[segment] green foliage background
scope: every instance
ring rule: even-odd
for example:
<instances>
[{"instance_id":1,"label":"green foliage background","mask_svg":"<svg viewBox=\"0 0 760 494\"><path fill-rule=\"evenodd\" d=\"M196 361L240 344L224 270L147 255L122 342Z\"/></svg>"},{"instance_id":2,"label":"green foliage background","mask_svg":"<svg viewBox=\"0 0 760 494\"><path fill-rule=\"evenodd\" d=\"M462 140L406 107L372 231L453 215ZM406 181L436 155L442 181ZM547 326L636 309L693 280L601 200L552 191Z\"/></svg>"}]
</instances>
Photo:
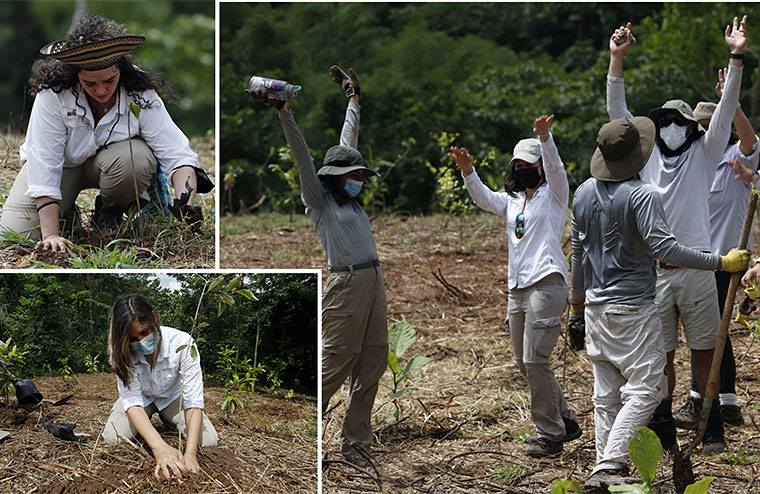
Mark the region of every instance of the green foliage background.
<instances>
[{"instance_id":1,"label":"green foliage background","mask_svg":"<svg viewBox=\"0 0 760 494\"><path fill-rule=\"evenodd\" d=\"M140 293L150 300L164 325L190 332L201 291L206 281L216 278L216 274L177 274L168 275L180 281L179 290L163 289L155 276L139 274L5 274L0 277L0 339L6 341L9 337L23 351L27 351L25 377L46 374L59 368L58 359L68 357L73 372L86 372L85 356L99 356L99 362L108 363L108 312L115 298L126 293ZM210 377L214 370L217 351L226 345L239 348L239 356L253 359L256 334L260 314L261 332L257 361L281 380L283 386L316 395L317 347L317 276L313 274L245 274L238 288L248 288L259 298L258 302L236 297L238 305L228 306L218 318L218 298L204 296L198 321L210 324L196 331L195 338L206 339L198 344L205 377Z\"/></svg>"},{"instance_id":2,"label":"green foliage background","mask_svg":"<svg viewBox=\"0 0 760 494\"><path fill-rule=\"evenodd\" d=\"M215 95L214 61L215 41L215 6L212 0L179 1L159 0L145 1L91 0L86 2L90 13L110 18L128 26L129 32L146 36L146 42L133 52L136 61L153 72L164 75L174 86L181 98L177 105L168 104L173 119L189 137L202 135L214 129ZM12 132L25 132L32 103L27 93L27 83L33 61L39 56L39 49L49 42L64 38L71 24L76 7L75 0L46 1L42 0L16 1L0 0L0 44L5 48L0 51L0 124Z\"/></svg>"},{"instance_id":3,"label":"green foliage background","mask_svg":"<svg viewBox=\"0 0 760 494\"><path fill-rule=\"evenodd\" d=\"M384 177L385 197L371 201L391 209L418 212L440 211L435 193L436 179L426 162L437 166L444 156L438 143L443 133L460 134L454 144L466 146L479 162L485 159L493 164L480 173L491 187L501 188L513 147L519 139L531 136L533 119L542 114L555 113L554 135L574 188L589 176L588 167L599 127L606 122L605 95L609 36L616 27L631 20L638 43L628 51L625 74L629 105L634 114L644 114L671 98L682 98L694 106L699 100L715 100L716 71L729 62L722 31L735 15L748 14L750 43L745 58L742 104L754 123L757 112L757 49L752 40L760 15L760 4L670 3L323 3L265 4L220 4L220 135L221 173L235 179L224 198L224 209L240 212L266 194L265 207L286 210L290 190L285 179L271 172L267 165L278 160L278 148L286 144L275 110L251 103L243 91L252 74L287 80L304 88L291 105L318 167L327 148L337 143L346 103L344 94L327 75L333 63L356 69L362 86L360 151L376 168L380 159L397 163Z\"/></svg>"}]
</instances>

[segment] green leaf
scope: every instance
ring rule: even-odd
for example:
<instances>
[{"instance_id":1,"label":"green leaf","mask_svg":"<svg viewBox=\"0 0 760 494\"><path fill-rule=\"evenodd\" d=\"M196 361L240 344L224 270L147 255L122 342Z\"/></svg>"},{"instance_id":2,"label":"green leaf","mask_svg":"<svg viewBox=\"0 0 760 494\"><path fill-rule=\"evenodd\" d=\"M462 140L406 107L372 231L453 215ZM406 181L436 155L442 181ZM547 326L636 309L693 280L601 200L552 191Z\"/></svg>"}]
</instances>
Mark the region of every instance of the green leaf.
<instances>
[{"instance_id":1,"label":"green leaf","mask_svg":"<svg viewBox=\"0 0 760 494\"><path fill-rule=\"evenodd\" d=\"M176 349L175 353L178 353L183 350L188 346L186 345L181 345Z\"/></svg>"},{"instance_id":2,"label":"green leaf","mask_svg":"<svg viewBox=\"0 0 760 494\"><path fill-rule=\"evenodd\" d=\"M655 476L658 464L663 454L663 450L659 438L650 428L642 427L636 433L633 438L629 441L628 448L632 462L640 472L645 484L650 485Z\"/></svg>"},{"instance_id":3,"label":"green leaf","mask_svg":"<svg viewBox=\"0 0 760 494\"><path fill-rule=\"evenodd\" d=\"M207 322L202 322L196 326L196 329L200 329L209 326L209 323ZM202 341L199 339L197 339L197 341Z\"/></svg>"},{"instance_id":4,"label":"green leaf","mask_svg":"<svg viewBox=\"0 0 760 494\"><path fill-rule=\"evenodd\" d=\"M141 107L132 102L131 101L128 105L129 110L135 115L138 120L139 120L141 111Z\"/></svg>"},{"instance_id":5,"label":"green leaf","mask_svg":"<svg viewBox=\"0 0 760 494\"><path fill-rule=\"evenodd\" d=\"M641 484L622 484L608 487L609 492L613 494L619 493L622 494L652 494L652 490L645 485Z\"/></svg>"},{"instance_id":6,"label":"green leaf","mask_svg":"<svg viewBox=\"0 0 760 494\"><path fill-rule=\"evenodd\" d=\"M411 372L424 366L431 362L433 359L423 356L416 356L408 362L404 371L406 374L410 374Z\"/></svg>"},{"instance_id":7,"label":"green leaf","mask_svg":"<svg viewBox=\"0 0 760 494\"><path fill-rule=\"evenodd\" d=\"M399 357L403 356L404 352L416 341L416 333L413 326L404 320L399 322L395 323L388 328L389 349L394 352Z\"/></svg>"},{"instance_id":8,"label":"green leaf","mask_svg":"<svg viewBox=\"0 0 760 494\"><path fill-rule=\"evenodd\" d=\"M388 355L388 365L391 370L395 376L399 371L398 362L398 358L394 352L389 350Z\"/></svg>"},{"instance_id":9,"label":"green leaf","mask_svg":"<svg viewBox=\"0 0 760 494\"><path fill-rule=\"evenodd\" d=\"M196 360L198 354L196 349L195 346L191 346L190 349L191 358L194 360Z\"/></svg>"},{"instance_id":10,"label":"green leaf","mask_svg":"<svg viewBox=\"0 0 760 494\"><path fill-rule=\"evenodd\" d=\"M224 293L219 295L224 301L226 304L231 305L235 305L235 301L231 294Z\"/></svg>"},{"instance_id":11,"label":"green leaf","mask_svg":"<svg viewBox=\"0 0 760 494\"><path fill-rule=\"evenodd\" d=\"M241 289L236 291L236 293L251 301L258 301L258 299L253 293L250 289Z\"/></svg>"},{"instance_id":12,"label":"green leaf","mask_svg":"<svg viewBox=\"0 0 760 494\"><path fill-rule=\"evenodd\" d=\"M222 405L221 408L222 411L226 411L227 408L230 402L229 398L225 400Z\"/></svg>"},{"instance_id":13,"label":"green leaf","mask_svg":"<svg viewBox=\"0 0 760 494\"><path fill-rule=\"evenodd\" d=\"M237 275L239 276L234 277L228 284L225 290L228 294L234 291L238 286L239 285L242 278L242 275Z\"/></svg>"},{"instance_id":14,"label":"green leaf","mask_svg":"<svg viewBox=\"0 0 760 494\"><path fill-rule=\"evenodd\" d=\"M208 292L211 293L218 291L221 286L222 286L224 282L224 276L220 276L218 277L212 281L208 289Z\"/></svg>"},{"instance_id":15,"label":"green leaf","mask_svg":"<svg viewBox=\"0 0 760 494\"><path fill-rule=\"evenodd\" d=\"M716 477L708 476L686 487L684 494L707 494L709 487L711 483Z\"/></svg>"},{"instance_id":16,"label":"green leaf","mask_svg":"<svg viewBox=\"0 0 760 494\"><path fill-rule=\"evenodd\" d=\"M580 485L576 482L569 480L556 480L551 485L551 494L564 494L568 493L579 494L583 494Z\"/></svg>"},{"instance_id":17,"label":"green leaf","mask_svg":"<svg viewBox=\"0 0 760 494\"><path fill-rule=\"evenodd\" d=\"M402 389L397 391L389 396L388 399L391 400L397 399L399 398L408 391L409 391L409 388L404 388Z\"/></svg>"},{"instance_id":18,"label":"green leaf","mask_svg":"<svg viewBox=\"0 0 760 494\"><path fill-rule=\"evenodd\" d=\"M223 313L225 308L225 303L223 299L221 297L219 301L218 316L216 317L220 317Z\"/></svg>"}]
</instances>

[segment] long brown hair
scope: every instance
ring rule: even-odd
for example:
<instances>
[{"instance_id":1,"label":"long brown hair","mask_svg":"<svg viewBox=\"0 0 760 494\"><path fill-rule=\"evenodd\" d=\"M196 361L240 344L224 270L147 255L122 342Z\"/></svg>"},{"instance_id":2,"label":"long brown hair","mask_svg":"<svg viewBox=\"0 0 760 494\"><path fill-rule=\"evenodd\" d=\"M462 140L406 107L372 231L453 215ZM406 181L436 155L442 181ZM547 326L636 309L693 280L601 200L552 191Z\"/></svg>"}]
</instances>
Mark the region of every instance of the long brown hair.
<instances>
[{"instance_id":1,"label":"long brown hair","mask_svg":"<svg viewBox=\"0 0 760 494\"><path fill-rule=\"evenodd\" d=\"M138 294L127 294L116 299L110 311L109 350L109 361L117 376L128 389L132 378L133 363L131 358L130 337L130 330L132 323L136 321L147 326L154 331L155 347L154 355L159 355L162 342L159 317L148 300ZM151 371L155 363L154 358Z\"/></svg>"}]
</instances>

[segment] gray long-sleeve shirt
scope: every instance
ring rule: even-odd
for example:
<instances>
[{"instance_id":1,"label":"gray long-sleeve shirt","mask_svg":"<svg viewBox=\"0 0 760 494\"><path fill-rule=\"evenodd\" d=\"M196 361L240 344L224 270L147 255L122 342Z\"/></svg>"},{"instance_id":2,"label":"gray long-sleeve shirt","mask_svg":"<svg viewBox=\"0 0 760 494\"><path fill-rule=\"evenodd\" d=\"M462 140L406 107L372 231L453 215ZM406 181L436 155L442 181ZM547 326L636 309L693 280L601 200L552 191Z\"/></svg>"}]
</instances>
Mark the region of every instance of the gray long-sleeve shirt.
<instances>
[{"instance_id":1,"label":"gray long-sleeve shirt","mask_svg":"<svg viewBox=\"0 0 760 494\"><path fill-rule=\"evenodd\" d=\"M668 227L659 194L654 187L636 178L621 182L606 182L591 178L578 187L573 200L571 293L573 299L585 299L587 304L618 303L636 305L654 302L656 282L655 259L690 268L711 270L717 267L719 256L701 252L679 244Z\"/></svg>"},{"instance_id":2,"label":"gray long-sleeve shirt","mask_svg":"<svg viewBox=\"0 0 760 494\"><path fill-rule=\"evenodd\" d=\"M288 112L280 112L281 123L287 141L299 169L299 178L302 189L302 199L328 257L328 268L359 264L377 259L377 249L371 230L369 219L363 209L353 200L343 206L338 205L331 194L327 193L319 180L306 143L292 114ZM348 106L346 122L354 122L356 127L344 125L342 134L352 135L348 142L358 142L358 105Z\"/></svg>"}]
</instances>

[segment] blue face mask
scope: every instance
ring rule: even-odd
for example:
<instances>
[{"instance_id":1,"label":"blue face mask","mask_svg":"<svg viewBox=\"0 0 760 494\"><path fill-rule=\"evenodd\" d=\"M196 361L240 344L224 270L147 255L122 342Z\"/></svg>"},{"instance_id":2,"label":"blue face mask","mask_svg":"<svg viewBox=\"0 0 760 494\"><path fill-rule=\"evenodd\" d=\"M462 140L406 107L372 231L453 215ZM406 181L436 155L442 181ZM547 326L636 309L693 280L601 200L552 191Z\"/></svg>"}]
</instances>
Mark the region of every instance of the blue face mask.
<instances>
[{"instance_id":1,"label":"blue face mask","mask_svg":"<svg viewBox=\"0 0 760 494\"><path fill-rule=\"evenodd\" d=\"M361 190L363 182L351 179L347 179L345 184L344 189L349 196L353 198L357 196Z\"/></svg>"},{"instance_id":2,"label":"blue face mask","mask_svg":"<svg viewBox=\"0 0 760 494\"><path fill-rule=\"evenodd\" d=\"M130 345L131 349L136 352L143 355L150 355L154 353L155 349L155 343L154 332L151 334L136 342L131 342Z\"/></svg>"}]
</instances>

